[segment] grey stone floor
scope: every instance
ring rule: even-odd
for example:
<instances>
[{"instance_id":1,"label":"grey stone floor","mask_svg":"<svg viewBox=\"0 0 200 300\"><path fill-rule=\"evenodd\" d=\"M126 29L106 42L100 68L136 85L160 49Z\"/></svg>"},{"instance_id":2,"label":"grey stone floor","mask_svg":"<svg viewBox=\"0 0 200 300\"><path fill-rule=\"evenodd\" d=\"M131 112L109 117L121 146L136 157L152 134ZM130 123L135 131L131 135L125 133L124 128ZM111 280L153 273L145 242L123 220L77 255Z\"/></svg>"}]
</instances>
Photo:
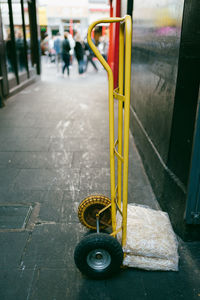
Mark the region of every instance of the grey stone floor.
<instances>
[{"instance_id":1,"label":"grey stone floor","mask_svg":"<svg viewBox=\"0 0 200 300\"><path fill-rule=\"evenodd\" d=\"M146 272L142 270L128 269L122 271L111 279L98 281L89 279L81 275L74 265L73 254L74 248L86 230L78 221L77 208L80 201L90 194L97 193L110 194L109 173L109 155L107 81L105 72L101 68L97 74L90 66L87 74L80 77L77 73L77 66L74 65L69 78L57 75L55 66L47 63L43 68L42 80L28 87L8 100L5 108L0 110L0 211L4 212L6 206L14 207L10 214L0 216L3 220L0 224L0 246L1 250L0 267L0 300L7 300L61 300L65 299L76 300L105 299L103 300L140 299L200 299L200 273L199 266L200 262L199 243L186 244L180 240L179 250L180 254L180 272ZM132 136L130 136L129 193L129 202L133 202L147 205L155 209L159 208L144 171L140 157L134 145ZM31 216L25 228L18 222L29 207L33 208Z\"/></svg>"}]
</instances>

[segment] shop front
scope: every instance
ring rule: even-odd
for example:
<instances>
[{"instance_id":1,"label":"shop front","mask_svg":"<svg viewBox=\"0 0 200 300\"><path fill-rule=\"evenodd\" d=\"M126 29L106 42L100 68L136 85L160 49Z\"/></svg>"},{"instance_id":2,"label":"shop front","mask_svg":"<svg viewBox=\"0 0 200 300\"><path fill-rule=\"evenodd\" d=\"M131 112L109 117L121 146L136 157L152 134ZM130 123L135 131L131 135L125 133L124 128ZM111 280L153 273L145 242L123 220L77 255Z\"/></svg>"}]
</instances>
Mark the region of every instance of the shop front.
<instances>
[{"instance_id":1,"label":"shop front","mask_svg":"<svg viewBox=\"0 0 200 300\"><path fill-rule=\"evenodd\" d=\"M36 5L35 0L31 1L25 0L4 0L0 2L0 52L1 56L0 63L0 77L2 78L1 83L1 92L4 98L8 97L16 91L22 88L35 79L36 75L40 74L40 59L39 40L37 27L36 10Z\"/></svg>"}]
</instances>

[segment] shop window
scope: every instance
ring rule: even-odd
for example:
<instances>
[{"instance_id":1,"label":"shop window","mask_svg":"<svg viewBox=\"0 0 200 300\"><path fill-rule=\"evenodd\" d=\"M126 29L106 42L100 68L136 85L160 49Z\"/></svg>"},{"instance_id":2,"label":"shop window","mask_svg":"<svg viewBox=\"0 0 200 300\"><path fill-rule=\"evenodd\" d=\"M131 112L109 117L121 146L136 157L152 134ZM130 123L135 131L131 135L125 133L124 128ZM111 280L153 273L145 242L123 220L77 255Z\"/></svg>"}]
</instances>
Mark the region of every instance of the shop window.
<instances>
[{"instance_id":1,"label":"shop window","mask_svg":"<svg viewBox=\"0 0 200 300\"><path fill-rule=\"evenodd\" d=\"M4 38L6 53L6 61L8 77L9 81L11 79L15 79L15 55L13 47L13 43L11 39L11 32L10 27L9 12L8 3L4 2L6 3L0 3L2 18L3 37Z\"/></svg>"},{"instance_id":2,"label":"shop window","mask_svg":"<svg viewBox=\"0 0 200 300\"><path fill-rule=\"evenodd\" d=\"M1 23L0 30L0 36L1 54L0 67L3 71L2 72L4 91L4 95L9 95L9 92L17 86L35 75L36 71L32 63L36 64L38 75L40 72L40 55L35 38L37 35L36 8L34 2L27 0L0 0L0 19Z\"/></svg>"},{"instance_id":3,"label":"shop window","mask_svg":"<svg viewBox=\"0 0 200 300\"><path fill-rule=\"evenodd\" d=\"M16 54L18 69L19 74L26 72L26 57L25 44L23 30L22 13L21 9L21 5L20 0L19 1L15 1L15 3L12 3L13 20L14 26L15 42L16 50Z\"/></svg>"},{"instance_id":4,"label":"shop window","mask_svg":"<svg viewBox=\"0 0 200 300\"><path fill-rule=\"evenodd\" d=\"M31 36L30 23L29 19L28 4L27 2L24 2L24 15L25 25L26 39L27 51L28 65L30 70L33 66L32 64L31 53Z\"/></svg>"}]
</instances>

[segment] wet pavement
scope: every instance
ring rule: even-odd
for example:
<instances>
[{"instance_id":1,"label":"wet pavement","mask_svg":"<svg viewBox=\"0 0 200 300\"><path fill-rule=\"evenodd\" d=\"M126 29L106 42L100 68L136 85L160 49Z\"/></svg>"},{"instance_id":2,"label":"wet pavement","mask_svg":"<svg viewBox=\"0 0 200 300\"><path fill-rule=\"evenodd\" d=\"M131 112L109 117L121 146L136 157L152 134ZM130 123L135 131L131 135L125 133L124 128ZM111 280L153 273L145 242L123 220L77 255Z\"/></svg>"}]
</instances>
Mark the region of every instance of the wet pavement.
<instances>
[{"instance_id":1,"label":"wet pavement","mask_svg":"<svg viewBox=\"0 0 200 300\"><path fill-rule=\"evenodd\" d=\"M119 274L108 280L92 280L82 276L75 266L73 256L74 249L80 239L87 230L79 222L77 215L77 208L81 200L91 194L98 193L110 196L109 153L108 104L107 93L107 79L106 74L100 66L97 74L90 65L87 73L81 76L77 75L77 65L74 64L69 78L58 73L54 64L43 65L43 74L41 80L31 85L6 101L6 105L0 112L0 246L1 250L0 269L0 300L15 300L59 300L63 299L76 300L105 299L103 300L140 299L200 299L200 244L196 242L190 243L184 243L179 239L180 264L178 272L154 272L132 269L121 270ZM139 155L134 145L133 139L130 134L129 193L129 202L147 205L155 209L159 207L147 178Z\"/></svg>"}]
</instances>

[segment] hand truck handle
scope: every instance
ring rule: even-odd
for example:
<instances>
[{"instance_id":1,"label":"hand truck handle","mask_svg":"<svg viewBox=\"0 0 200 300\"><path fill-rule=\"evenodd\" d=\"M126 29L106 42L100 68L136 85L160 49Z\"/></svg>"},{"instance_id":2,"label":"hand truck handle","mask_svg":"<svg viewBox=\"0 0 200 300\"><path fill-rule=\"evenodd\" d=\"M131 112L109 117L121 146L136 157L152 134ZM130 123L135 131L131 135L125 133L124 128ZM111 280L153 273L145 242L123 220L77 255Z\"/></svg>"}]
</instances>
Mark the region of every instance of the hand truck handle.
<instances>
[{"instance_id":1,"label":"hand truck handle","mask_svg":"<svg viewBox=\"0 0 200 300\"><path fill-rule=\"evenodd\" d=\"M121 22L125 21L125 16L124 18L120 18L116 17L117 18L113 18L101 19L94 22L89 26L88 31L87 37L88 43L93 52L108 73L109 76L113 77L112 69L111 69L109 65L100 53L99 51L92 41L91 37L91 33L93 29L97 24L104 23L112 23Z\"/></svg>"}]
</instances>

